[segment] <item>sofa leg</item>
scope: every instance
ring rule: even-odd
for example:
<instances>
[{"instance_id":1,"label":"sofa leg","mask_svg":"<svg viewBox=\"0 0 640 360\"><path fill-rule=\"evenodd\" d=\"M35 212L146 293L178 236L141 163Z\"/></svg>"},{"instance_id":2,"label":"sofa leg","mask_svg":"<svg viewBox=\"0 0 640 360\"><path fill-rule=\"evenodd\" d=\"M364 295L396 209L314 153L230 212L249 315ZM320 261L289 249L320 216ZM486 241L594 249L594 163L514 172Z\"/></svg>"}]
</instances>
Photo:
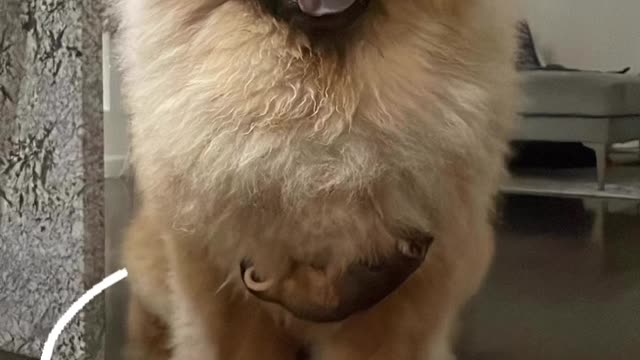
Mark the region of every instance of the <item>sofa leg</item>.
<instances>
[{"instance_id":1,"label":"sofa leg","mask_svg":"<svg viewBox=\"0 0 640 360\"><path fill-rule=\"evenodd\" d=\"M598 190L604 190L607 165L608 149L608 144L602 143L585 143L584 145L590 149L594 150L596 156L597 168L597 172Z\"/></svg>"}]
</instances>

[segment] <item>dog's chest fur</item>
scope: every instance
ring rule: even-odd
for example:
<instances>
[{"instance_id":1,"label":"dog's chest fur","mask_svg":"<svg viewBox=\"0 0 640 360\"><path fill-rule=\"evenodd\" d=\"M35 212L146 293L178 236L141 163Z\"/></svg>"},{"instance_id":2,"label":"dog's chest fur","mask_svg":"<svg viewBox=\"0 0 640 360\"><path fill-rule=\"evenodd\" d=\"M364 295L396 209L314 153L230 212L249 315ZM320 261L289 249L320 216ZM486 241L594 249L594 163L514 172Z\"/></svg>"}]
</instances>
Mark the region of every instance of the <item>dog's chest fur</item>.
<instances>
[{"instance_id":1,"label":"dog's chest fur","mask_svg":"<svg viewBox=\"0 0 640 360\"><path fill-rule=\"evenodd\" d=\"M286 227L290 237L335 238L324 245L338 246L359 237L366 243L371 231L383 229L394 223L408 224L427 231L438 221L430 216L446 206L441 199L459 195L456 182L470 181L474 173L500 167L507 125L492 109L499 100L489 90L493 83L511 82L511 74L493 75L504 64L494 63L491 54L476 54L464 44L473 41L488 41L480 34L457 32L454 25L425 22L404 24L391 19L367 24L366 34L338 57L313 54L304 38L294 36L282 25L256 18L255 14L242 8L242 2L231 1L205 16L194 17L196 5L184 4L170 12L149 5L146 13L125 16L128 55L123 62L128 75L125 82L134 118L132 123L133 155L140 186L156 196L148 201L171 211L171 220L177 228L197 227L212 237L217 234L236 239L244 231L278 234L276 228ZM423 11L401 4L389 16L403 16L402 12ZM362 231L354 231L352 224L361 225Z\"/></svg>"}]
</instances>

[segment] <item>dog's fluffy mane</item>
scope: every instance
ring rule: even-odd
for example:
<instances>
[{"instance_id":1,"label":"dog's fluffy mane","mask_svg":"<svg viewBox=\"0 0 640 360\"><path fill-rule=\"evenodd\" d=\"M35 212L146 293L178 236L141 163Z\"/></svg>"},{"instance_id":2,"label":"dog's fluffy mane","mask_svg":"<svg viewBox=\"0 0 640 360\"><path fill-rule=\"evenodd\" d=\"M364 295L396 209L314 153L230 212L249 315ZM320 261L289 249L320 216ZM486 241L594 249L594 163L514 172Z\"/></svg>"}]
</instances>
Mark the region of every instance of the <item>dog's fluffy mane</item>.
<instances>
[{"instance_id":1,"label":"dog's fluffy mane","mask_svg":"<svg viewBox=\"0 0 640 360\"><path fill-rule=\"evenodd\" d=\"M391 247L389 229L402 224L433 233L438 238L439 229L462 207L472 208L473 215L485 219L503 171L503 157L514 109L513 31L506 20L509 0L450 0L374 1L373 10L333 52L331 47L319 49L304 35L260 12L250 0L231 0L214 9L209 0L126 0L122 8L121 42L126 94L133 119L131 126L134 168L145 206L160 215L175 229L213 239L220 263L232 272L243 253L270 251L270 259L262 261L265 268L277 267L279 256L312 257L325 250L342 255L334 259L338 268L358 257L374 257Z\"/></svg>"}]
</instances>

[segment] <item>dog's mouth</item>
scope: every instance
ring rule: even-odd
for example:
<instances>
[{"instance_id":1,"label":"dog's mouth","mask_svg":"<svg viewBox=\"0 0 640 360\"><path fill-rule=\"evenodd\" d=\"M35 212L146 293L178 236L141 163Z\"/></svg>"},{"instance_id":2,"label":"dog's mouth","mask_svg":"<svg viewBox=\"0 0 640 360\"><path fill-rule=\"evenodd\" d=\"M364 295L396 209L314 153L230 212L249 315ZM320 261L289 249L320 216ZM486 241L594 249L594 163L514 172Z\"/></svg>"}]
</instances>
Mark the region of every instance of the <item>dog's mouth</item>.
<instances>
[{"instance_id":1,"label":"dog's mouth","mask_svg":"<svg viewBox=\"0 0 640 360\"><path fill-rule=\"evenodd\" d=\"M370 0L287 0L278 2L280 3L276 10L277 15L290 23L306 32L317 33L321 33L334 32L349 27L359 19L367 10Z\"/></svg>"}]
</instances>

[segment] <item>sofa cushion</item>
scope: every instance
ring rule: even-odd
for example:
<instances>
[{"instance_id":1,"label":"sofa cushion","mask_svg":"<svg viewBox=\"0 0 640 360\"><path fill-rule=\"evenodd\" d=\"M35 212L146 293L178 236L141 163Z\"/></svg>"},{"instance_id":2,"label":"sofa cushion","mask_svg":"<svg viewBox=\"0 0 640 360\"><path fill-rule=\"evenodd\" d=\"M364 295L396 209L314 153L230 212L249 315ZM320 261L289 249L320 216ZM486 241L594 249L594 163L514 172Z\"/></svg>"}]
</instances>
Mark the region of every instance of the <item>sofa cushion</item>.
<instances>
[{"instance_id":1,"label":"sofa cushion","mask_svg":"<svg viewBox=\"0 0 640 360\"><path fill-rule=\"evenodd\" d=\"M640 77L621 74L585 71L555 71L533 70L521 72L524 100L521 113L525 116L606 117L619 117L640 116Z\"/></svg>"}]
</instances>

